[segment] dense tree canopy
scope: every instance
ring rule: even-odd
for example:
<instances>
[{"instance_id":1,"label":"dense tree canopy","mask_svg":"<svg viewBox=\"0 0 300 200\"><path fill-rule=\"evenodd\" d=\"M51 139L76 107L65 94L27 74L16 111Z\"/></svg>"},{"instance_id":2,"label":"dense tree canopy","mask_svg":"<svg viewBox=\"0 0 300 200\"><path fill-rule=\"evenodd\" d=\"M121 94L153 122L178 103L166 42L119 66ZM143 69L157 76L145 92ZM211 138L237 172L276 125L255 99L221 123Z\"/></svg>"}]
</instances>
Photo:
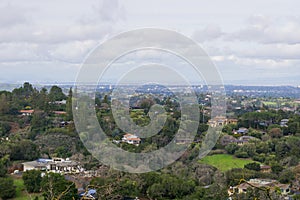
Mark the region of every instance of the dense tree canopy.
<instances>
[{"instance_id":1,"label":"dense tree canopy","mask_svg":"<svg viewBox=\"0 0 300 200\"><path fill-rule=\"evenodd\" d=\"M10 178L8 178L0 177L0 198L2 198L4 200L9 199L14 197L16 193L16 187L15 187L12 179Z\"/></svg>"},{"instance_id":2,"label":"dense tree canopy","mask_svg":"<svg viewBox=\"0 0 300 200\"><path fill-rule=\"evenodd\" d=\"M66 180L64 176L56 173L49 173L44 176L41 183L41 186L45 200L54 200L52 199L69 200L73 198L73 196L76 200L77 196L77 190L74 183L71 182Z\"/></svg>"},{"instance_id":3,"label":"dense tree canopy","mask_svg":"<svg viewBox=\"0 0 300 200\"><path fill-rule=\"evenodd\" d=\"M30 193L35 193L40 192L41 188L41 184L42 180L41 171L35 170L31 170L23 173L22 177L24 181L24 183L26 190Z\"/></svg>"}]
</instances>

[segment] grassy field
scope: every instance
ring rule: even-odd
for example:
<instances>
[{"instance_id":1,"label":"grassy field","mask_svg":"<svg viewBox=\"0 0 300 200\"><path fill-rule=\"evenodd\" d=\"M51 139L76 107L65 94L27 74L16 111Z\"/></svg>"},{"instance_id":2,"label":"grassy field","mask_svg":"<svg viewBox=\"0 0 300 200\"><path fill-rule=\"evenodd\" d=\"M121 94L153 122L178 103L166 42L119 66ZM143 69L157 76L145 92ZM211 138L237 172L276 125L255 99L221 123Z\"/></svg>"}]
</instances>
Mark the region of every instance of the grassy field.
<instances>
[{"instance_id":1,"label":"grassy field","mask_svg":"<svg viewBox=\"0 0 300 200\"><path fill-rule=\"evenodd\" d=\"M224 172L233 168L243 168L245 164L247 164L253 162L251 159L243 159L237 158L231 155L225 154L216 154L218 155L207 156L201 159L199 162L202 163L214 166L215 167Z\"/></svg>"},{"instance_id":2,"label":"grassy field","mask_svg":"<svg viewBox=\"0 0 300 200\"><path fill-rule=\"evenodd\" d=\"M268 101L264 101L263 104L267 106L273 107L277 107L277 102Z\"/></svg>"},{"instance_id":3,"label":"grassy field","mask_svg":"<svg viewBox=\"0 0 300 200\"><path fill-rule=\"evenodd\" d=\"M12 177L14 181L14 185L16 186L16 198L15 196L14 200L28 200L32 199L33 200L38 195L40 200L43 199L39 196L41 196L41 194L29 194L26 192L23 180L20 178Z\"/></svg>"}]
</instances>

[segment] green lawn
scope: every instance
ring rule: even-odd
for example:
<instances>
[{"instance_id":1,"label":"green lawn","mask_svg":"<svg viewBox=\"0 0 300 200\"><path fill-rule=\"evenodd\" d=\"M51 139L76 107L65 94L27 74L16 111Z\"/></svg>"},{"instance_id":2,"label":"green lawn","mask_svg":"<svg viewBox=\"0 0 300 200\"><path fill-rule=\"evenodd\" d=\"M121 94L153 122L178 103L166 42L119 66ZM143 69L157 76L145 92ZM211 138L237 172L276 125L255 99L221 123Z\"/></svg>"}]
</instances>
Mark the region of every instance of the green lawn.
<instances>
[{"instance_id":1,"label":"green lawn","mask_svg":"<svg viewBox=\"0 0 300 200\"><path fill-rule=\"evenodd\" d=\"M233 168L243 168L245 164L247 164L255 161L251 160L252 159L243 159L237 158L231 155L225 154L218 154L204 157L198 162L214 166L215 167L224 172Z\"/></svg>"},{"instance_id":2,"label":"green lawn","mask_svg":"<svg viewBox=\"0 0 300 200\"><path fill-rule=\"evenodd\" d=\"M26 192L23 180L20 178L12 177L14 181L14 185L16 186L16 198L15 196L14 200L28 200L32 199L32 200L37 196L41 197L38 199L42 199L40 194L29 194Z\"/></svg>"},{"instance_id":3,"label":"green lawn","mask_svg":"<svg viewBox=\"0 0 300 200\"><path fill-rule=\"evenodd\" d=\"M263 105L264 104L267 106L276 107L277 106L277 102L267 101L263 101Z\"/></svg>"}]
</instances>

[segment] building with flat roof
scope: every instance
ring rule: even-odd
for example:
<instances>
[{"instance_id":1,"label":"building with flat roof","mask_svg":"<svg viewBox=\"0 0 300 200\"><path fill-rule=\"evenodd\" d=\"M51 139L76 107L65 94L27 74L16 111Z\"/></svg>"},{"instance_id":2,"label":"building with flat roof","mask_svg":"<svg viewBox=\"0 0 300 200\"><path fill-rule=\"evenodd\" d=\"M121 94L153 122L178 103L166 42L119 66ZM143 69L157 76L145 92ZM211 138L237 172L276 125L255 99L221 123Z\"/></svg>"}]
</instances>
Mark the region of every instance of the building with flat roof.
<instances>
[{"instance_id":1,"label":"building with flat roof","mask_svg":"<svg viewBox=\"0 0 300 200\"><path fill-rule=\"evenodd\" d=\"M37 170L46 171L57 173L76 173L83 172L84 170L80 165L78 162L69 160L70 159L54 158L52 159L38 159L34 161L26 162L22 163L23 167L23 171L33 170Z\"/></svg>"}]
</instances>

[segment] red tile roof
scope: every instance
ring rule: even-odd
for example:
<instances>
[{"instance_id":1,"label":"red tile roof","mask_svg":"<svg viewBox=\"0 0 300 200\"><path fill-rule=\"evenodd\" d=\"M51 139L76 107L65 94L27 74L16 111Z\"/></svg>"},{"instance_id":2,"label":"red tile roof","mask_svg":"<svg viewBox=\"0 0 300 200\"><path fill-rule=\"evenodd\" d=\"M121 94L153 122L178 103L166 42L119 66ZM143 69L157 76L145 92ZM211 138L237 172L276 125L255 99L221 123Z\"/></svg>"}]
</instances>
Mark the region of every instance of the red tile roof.
<instances>
[{"instance_id":1,"label":"red tile roof","mask_svg":"<svg viewBox=\"0 0 300 200\"><path fill-rule=\"evenodd\" d=\"M63 115L67 113L64 111L54 111L54 114L61 115Z\"/></svg>"},{"instance_id":2,"label":"red tile roof","mask_svg":"<svg viewBox=\"0 0 300 200\"><path fill-rule=\"evenodd\" d=\"M18 112L23 113L27 113L31 114L34 113L34 110L21 110Z\"/></svg>"}]
</instances>

